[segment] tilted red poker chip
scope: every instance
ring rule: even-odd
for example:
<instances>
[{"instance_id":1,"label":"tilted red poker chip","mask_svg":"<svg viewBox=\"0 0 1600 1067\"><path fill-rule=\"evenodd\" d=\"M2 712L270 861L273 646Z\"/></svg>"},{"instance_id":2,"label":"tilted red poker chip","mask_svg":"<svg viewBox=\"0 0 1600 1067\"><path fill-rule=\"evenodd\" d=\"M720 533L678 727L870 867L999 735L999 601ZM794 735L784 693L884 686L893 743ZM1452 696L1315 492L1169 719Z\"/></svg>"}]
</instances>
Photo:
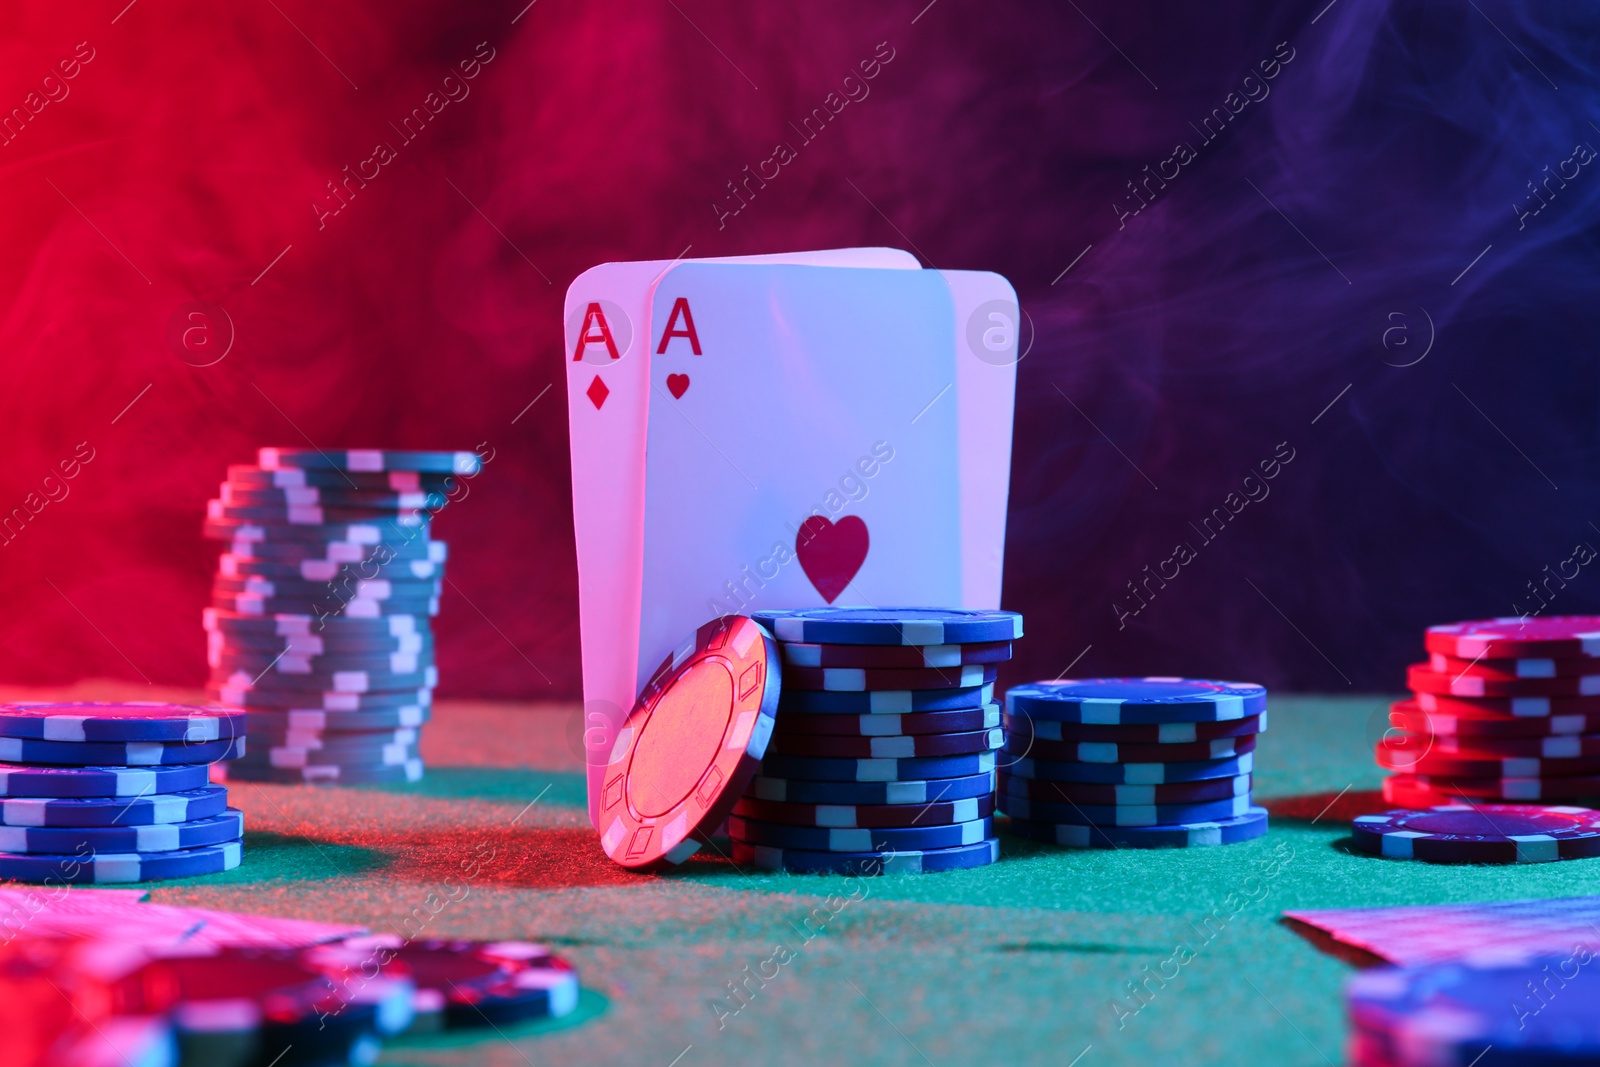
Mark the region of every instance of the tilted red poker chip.
<instances>
[{"instance_id":1,"label":"tilted red poker chip","mask_svg":"<svg viewBox=\"0 0 1600 1067\"><path fill-rule=\"evenodd\" d=\"M605 772L600 800L601 843L608 856L627 869L644 870L683 862L699 850L701 839L719 827L757 771L772 732L780 687L780 659L777 645L759 624L743 616L725 616L704 625L654 671L618 734Z\"/></svg>"},{"instance_id":2,"label":"tilted red poker chip","mask_svg":"<svg viewBox=\"0 0 1600 1067\"><path fill-rule=\"evenodd\" d=\"M1496 658L1600 656L1600 616L1551 616L1542 618L1509 617L1465 622L1429 627L1424 635L1427 651L1465 659Z\"/></svg>"}]
</instances>

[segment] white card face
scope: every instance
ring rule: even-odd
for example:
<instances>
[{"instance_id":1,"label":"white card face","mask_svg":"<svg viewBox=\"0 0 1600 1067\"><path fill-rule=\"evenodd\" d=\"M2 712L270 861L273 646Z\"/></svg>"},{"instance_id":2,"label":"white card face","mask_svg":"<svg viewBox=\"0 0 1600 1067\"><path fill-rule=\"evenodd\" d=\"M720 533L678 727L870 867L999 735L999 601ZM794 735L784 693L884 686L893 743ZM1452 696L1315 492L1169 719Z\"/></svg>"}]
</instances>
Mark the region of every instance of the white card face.
<instances>
[{"instance_id":1,"label":"white card face","mask_svg":"<svg viewBox=\"0 0 1600 1067\"><path fill-rule=\"evenodd\" d=\"M591 774L591 799L616 729L635 699L643 545L645 421L653 346L647 329L651 286L677 261L606 263L584 272L568 287L564 313L574 520L578 559L585 715L583 736ZM918 270L919 264L910 253L888 248L858 248L736 258L711 262L750 263L790 262L842 267Z\"/></svg>"},{"instance_id":2,"label":"white card face","mask_svg":"<svg viewBox=\"0 0 1600 1067\"><path fill-rule=\"evenodd\" d=\"M657 283L651 303L652 361L647 425L642 598L635 683L700 624L722 613L823 605L960 604L963 598L956 386L955 310L949 285L937 271L839 271L800 266L697 263L676 266Z\"/></svg>"}]
</instances>

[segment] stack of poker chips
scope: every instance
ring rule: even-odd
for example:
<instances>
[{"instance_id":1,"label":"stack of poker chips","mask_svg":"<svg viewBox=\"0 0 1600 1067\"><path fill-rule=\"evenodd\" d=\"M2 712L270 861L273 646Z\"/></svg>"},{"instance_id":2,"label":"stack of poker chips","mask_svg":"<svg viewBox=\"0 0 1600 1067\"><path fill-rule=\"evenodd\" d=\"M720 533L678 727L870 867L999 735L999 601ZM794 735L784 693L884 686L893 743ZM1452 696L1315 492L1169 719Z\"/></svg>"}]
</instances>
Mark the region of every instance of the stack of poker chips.
<instances>
[{"instance_id":1,"label":"stack of poker chips","mask_svg":"<svg viewBox=\"0 0 1600 1067\"><path fill-rule=\"evenodd\" d=\"M1571 1065L1600 1063L1600 1014L1595 1011L1593 997L1583 991L1581 966L1591 958L1581 941L1571 953L1509 957L1505 951L1404 967L1378 967L1360 971L1346 984L1345 999L1351 1026L1348 1062L1356 1067L1436 1067L1442 1065L1493 1067L1509 1064Z\"/></svg>"},{"instance_id":2,"label":"stack of poker chips","mask_svg":"<svg viewBox=\"0 0 1600 1067\"><path fill-rule=\"evenodd\" d=\"M243 824L241 812L228 807L226 788L208 783L210 765L244 755L246 715L233 710L155 703L0 704L0 854L0 880L50 884L141 882L216 873L239 866Z\"/></svg>"},{"instance_id":3,"label":"stack of poker chips","mask_svg":"<svg viewBox=\"0 0 1600 1067\"><path fill-rule=\"evenodd\" d=\"M1265 689L1259 685L1162 677L1065 680L1018 685L1006 692L1006 746L999 775L999 810L1010 817L1009 833L1069 847L1120 848L1188 847L1234 843L1262 836L1267 830L1267 812L1250 801L1256 735L1267 728Z\"/></svg>"},{"instance_id":4,"label":"stack of poker chips","mask_svg":"<svg viewBox=\"0 0 1600 1067\"><path fill-rule=\"evenodd\" d=\"M1559 616L1544 618L1501 618L1429 627L1424 638L1430 660L1409 667L1408 682L1413 698L1393 704L1389 717L1392 728L1376 744L1377 763L1395 773L1382 786L1386 801L1406 807L1423 808L1455 802L1567 800L1600 796L1600 616Z\"/></svg>"},{"instance_id":5,"label":"stack of poker chips","mask_svg":"<svg viewBox=\"0 0 1600 1067\"><path fill-rule=\"evenodd\" d=\"M862 874L963 869L993 863L999 854L993 826L995 752L1003 742L998 706L992 701L997 664L1011 658L1011 643L1022 634L1022 616L1004 611L917 609L829 608L753 613L781 646L782 680L775 725L759 771L727 821L735 862L763 868Z\"/></svg>"},{"instance_id":6,"label":"stack of poker chips","mask_svg":"<svg viewBox=\"0 0 1600 1067\"><path fill-rule=\"evenodd\" d=\"M429 537L432 518L465 479L481 470L479 456L463 452L336 451L262 448L256 466L231 466L218 498L209 502L205 534L229 543L221 556L204 625L208 632L209 694L220 703L248 708L250 751L229 770L237 778L259 781L352 784L418 781L424 769L417 751L418 729L428 718L437 677L430 620L438 612L446 545Z\"/></svg>"}]
</instances>

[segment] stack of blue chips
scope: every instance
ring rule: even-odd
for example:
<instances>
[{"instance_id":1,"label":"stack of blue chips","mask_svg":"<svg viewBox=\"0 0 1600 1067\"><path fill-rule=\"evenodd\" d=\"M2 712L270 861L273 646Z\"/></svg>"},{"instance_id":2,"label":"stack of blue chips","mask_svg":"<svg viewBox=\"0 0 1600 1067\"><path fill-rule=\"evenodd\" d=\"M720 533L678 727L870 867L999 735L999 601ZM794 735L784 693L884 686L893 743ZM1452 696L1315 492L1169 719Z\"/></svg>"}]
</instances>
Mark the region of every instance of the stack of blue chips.
<instances>
[{"instance_id":1,"label":"stack of blue chips","mask_svg":"<svg viewBox=\"0 0 1600 1067\"><path fill-rule=\"evenodd\" d=\"M245 714L239 711L158 703L0 704L0 832L0 879L43 884L122 883L189 877L230 870L240 863L243 822L240 811L227 807L227 789L209 782L210 766L245 753Z\"/></svg>"},{"instance_id":2,"label":"stack of blue chips","mask_svg":"<svg viewBox=\"0 0 1600 1067\"><path fill-rule=\"evenodd\" d=\"M1070 847L1123 848L1187 847L1235 843L1264 835L1268 812L1252 803L1250 792L1256 735L1267 728L1266 691L1259 685L1163 677L1063 680L1015 686L1006 693L1006 748L998 778L1000 811L1010 817L1009 833Z\"/></svg>"},{"instance_id":3,"label":"stack of blue chips","mask_svg":"<svg viewBox=\"0 0 1600 1067\"><path fill-rule=\"evenodd\" d=\"M993 863L999 853L993 827L995 753L1003 743L999 707L992 701L997 664L1011 658L1011 643L1022 635L1021 617L1013 612L933 609L826 608L753 613L774 636L782 653L782 684L774 730L759 772L727 821L736 862L767 869L865 874L963 869Z\"/></svg>"},{"instance_id":4,"label":"stack of blue chips","mask_svg":"<svg viewBox=\"0 0 1600 1067\"><path fill-rule=\"evenodd\" d=\"M438 612L447 546L429 537L433 515L456 494L461 481L482 469L477 454L450 452L338 451L262 448L257 466L232 466L218 498L209 502L205 534L230 543L221 558L203 623L208 633L209 695L219 703L249 708L251 752L229 769L233 777L258 781L354 784L417 781L423 774L418 730L428 718L437 676L431 620Z\"/></svg>"}]
</instances>

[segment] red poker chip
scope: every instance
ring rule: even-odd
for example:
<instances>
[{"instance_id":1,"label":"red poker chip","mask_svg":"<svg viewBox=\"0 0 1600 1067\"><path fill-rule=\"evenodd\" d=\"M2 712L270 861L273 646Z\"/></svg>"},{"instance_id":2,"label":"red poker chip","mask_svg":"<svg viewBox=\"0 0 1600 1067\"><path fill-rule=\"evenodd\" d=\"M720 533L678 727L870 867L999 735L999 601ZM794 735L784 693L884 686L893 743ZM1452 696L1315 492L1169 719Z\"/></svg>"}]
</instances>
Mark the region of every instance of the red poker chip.
<instances>
[{"instance_id":1,"label":"red poker chip","mask_svg":"<svg viewBox=\"0 0 1600 1067\"><path fill-rule=\"evenodd\" d=\"M1383 795L1388 802L1409 806L1425 807L1466 797L1477 800L1538 801L1600 797L1600 775L1579 775L1545 778L1505 778L1401 774L1392 775L1383 784Z\"/></svg>"},{"instance_id":2,"label":"red poker chip","mask_svg":"<svg viewBox=\"0 0 1600 1067\"><path fill-rule=\"evenodd\" d=\"M651 676L617 736L603 777L599 816L602 847L613 860L628 869L643 870L681 863L697 852L704 838L718 829L758 769L772 732L780 687L780 664L777 646L759 624L744 616L725 616L699 627L693 639L667 657Z\"/></svg>"},{"instance_id":3,"label":"red poker chip","mask_svg":"<svg viewBox=\"0 0 1600 1067\"><path fill-rule=\"evenodd\" d=\"M1431 670L1427 664L1413 664L1408 669L1408 687L1419 693L1468 697L1512 697L1529 696L1568 697L1600 695L1600 672L1573 676L1540 678L1497 679L1467 674L1446 674Z\"/></svg>"},{"instance_id":4,"label":"red poker chip","mask_svg":"<svg viewBox=\"0 0 1600 1067\"><path fill-rule=\"evenodd\" d=\"M1600 813L1587 808L1560 806L1455 803L1414 811L1397 811L1359 816L1352 821L1352 845L1359 851L1390 858L1439 863L1527 863L1600 856Z\"/></svg>"},{"instance_id":5,"label":"red poker chip","mask_svg":"<svg viewBox=\"0 0 1600 1067\"><path fill-rule=\"evenodd\" d=\"M1590 657L1551 658L1545 657L1528 657L1513 659L1462 659L1439 653L1430 653L1428 666L1432 671L1453 677L1464 676L1507 681L1525 679L1569 677L1600 673L1600 658Z\"/></svg>"},{"instance_id":6,"label":"red poker chip","mask_svg":"<svg viewBox=\"0 0 1600 1067\"><path fill-rule=\"evenodd\" d=\"M1600 616L1552 616L1539 618L1500 618L1429 627L1425 635L1425 646L1429 652L1436 652L1462 659L1499 658L1600 656Z\"/></svg>"},{"instance_id":7,"label":"red poker chip","mask_svg":"<svg viewBox=\"0 0 1600 1067\"><path fill-rule=\"evenodd\" d=\"M1464 716L1447 712L1424 711L1415 699L1392 704L1389 717L1391 725L1400 730L1421 734L1448 735L1463 739L1533 738L1600 732L1600 709L1590 713L1557 714L1541 717L1519 717L1507 715L1481 716Z\"/></svg>"},{"instance_id":8,"label":"red poker chip","mask_svg":"<svg viewBox=\"0 0 1600 1067\"><path fill-rule=\"evenodd\" d=\"M1378 764L1387 769L1417 774L1493 778L1543 778L1600 773L1600 756L1581 756L1569 758L1550 758L1503 756L1492 751L1473 749L1443 752L1427 744L1425 735L1390 735L1374 745Z\"/></svg>"},{"instance_id":9,"label":"red poker chip","mask_svg":"<svg viewBox=\"0 0 1600 1067\"><path fill-rule=\"evenodd\" d=\"M1007 743L1007 752L1015 756L1046 760L1092 763L1163 763L1176 761L1205 760L1232 757L1255 751L1256 737L1226 737L1208 741L1166 744L1122 744L1106 742L1051 741L1040 738L1017 737L1013 735Z\"/></svg>"},{"instance_id":10,"label":"red poker chip","mask_svg":"<svg viewBox=\"0 0 1600 1067\"><path fill-rule=\"evenodd\" d=\"M1600 755L1600 733L1592 734L1572 734L1525 738L1489 738L1475 737L1463 738L1452 735L1415 735L1433 752L1445 754L1489 754L1501 757L1533 757L1543 759L1569 759Z\"/></svg>"},{"instance_id":11,"label":"red poker chip","mask_svg":"<svg viewBox=\"0 0 1600 1067\"><path fill-rule=\"evenodd\" d=\"M1460 717L1497 720L1506 719L1536 719L1570 714L1600 715L1600 697L1588 696L1561 697L1541 696L1494 697L1467 697L1419 692L1414 694L1416 705L1421 711L1446 713Z\"/></svg>"}]
</instances>

